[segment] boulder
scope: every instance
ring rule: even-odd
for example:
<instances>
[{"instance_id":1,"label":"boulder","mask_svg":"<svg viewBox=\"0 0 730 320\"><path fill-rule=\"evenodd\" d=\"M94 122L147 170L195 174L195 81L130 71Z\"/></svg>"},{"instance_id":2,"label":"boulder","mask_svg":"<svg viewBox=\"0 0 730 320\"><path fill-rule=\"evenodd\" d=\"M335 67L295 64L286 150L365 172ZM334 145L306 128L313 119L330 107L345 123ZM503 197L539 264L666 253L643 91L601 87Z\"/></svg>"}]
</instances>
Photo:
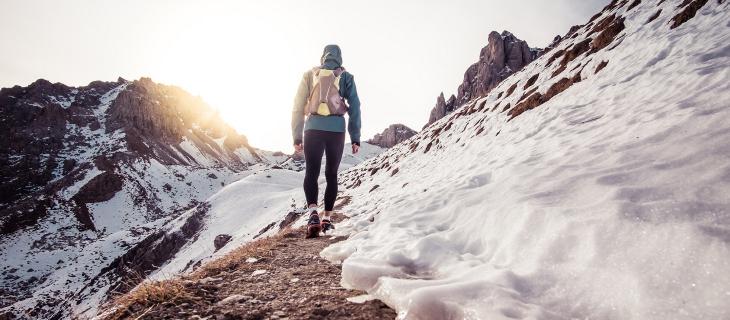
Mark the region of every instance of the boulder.
<instances>
[{"instance_id":1,"label":"boulder","mask_svg":"<svg viewBox=\"0 0 730 320\"><path fill-rule=\"evenodd\" d=\"M393 124L387 128L381 133L376 135L371 139L367 141L370 144L376 145L385 148L390 148L394 146L399 143L408 139L417 133L417 132L402 124ZM443 101L443 93L439 98ZM455 98L452 95L453 100ZM452 99L449 99L450 103Z\"/></svg>"},{"instance_id":2,"label":"boulder","mask_svg":"<svg viewBox=\"0 0 730 320\"><path fill-rule=\"evenodd\" d=\"M215 237L214 242L214 246L216 251L222 248L223 247L231 240L232 236L227 234L220 234Z\"/></svg>"}]
</instances>

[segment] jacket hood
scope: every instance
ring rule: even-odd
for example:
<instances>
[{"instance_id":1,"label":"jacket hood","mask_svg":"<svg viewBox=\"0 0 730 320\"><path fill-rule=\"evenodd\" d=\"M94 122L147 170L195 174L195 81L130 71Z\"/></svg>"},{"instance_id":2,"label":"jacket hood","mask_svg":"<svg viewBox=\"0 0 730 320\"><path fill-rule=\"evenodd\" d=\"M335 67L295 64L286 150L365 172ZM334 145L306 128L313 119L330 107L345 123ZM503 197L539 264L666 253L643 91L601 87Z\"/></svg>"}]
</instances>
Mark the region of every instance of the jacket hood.
<instances>
[{"instance_id":1,"label":"jacket hood","mask_svg":"<svg viewBox=\"0 0 730 320\"><path fill-rule=\"evenodd\" d=\"M332 70L342 66L342 57L341 50L338 45L333 44L325 46L320 62L323 68Z\"/></svg>"}]
</instances>

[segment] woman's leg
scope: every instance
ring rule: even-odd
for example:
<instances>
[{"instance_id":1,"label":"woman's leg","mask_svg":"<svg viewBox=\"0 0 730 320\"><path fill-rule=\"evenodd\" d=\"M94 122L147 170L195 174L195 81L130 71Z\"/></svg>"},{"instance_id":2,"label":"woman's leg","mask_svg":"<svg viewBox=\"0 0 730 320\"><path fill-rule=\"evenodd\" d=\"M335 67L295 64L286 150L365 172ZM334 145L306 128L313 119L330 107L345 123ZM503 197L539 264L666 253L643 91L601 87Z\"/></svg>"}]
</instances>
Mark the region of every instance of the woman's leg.
<instances>
[{"instance_id":1,"label":"woman's leg","mask_svg":"<svg viewBox=\"0 0 730 320\"><path fill-rule=\"evenodd\" d=\"M333 209L337 195L338 187L337 175L344 148L345 137L345 133L335 132L327 132L328 136L325 147L326 160L325 171L325 176L327 184L324 197L324 216L328 218L329 215Z\"/></svg>"},{"instance_id":2,"label":"woman's leg","mask_svg":"<svg viewBox=\"0 0 730 320\"><path fill-rule=\"evenodd\" d=\"M308 130L304 132L303 142L303 146L306 166L303 186L308 207L316 207L318 202L318 179L321 167L321 162L323 154L325 150L325 142L322 136L322 131L314 130Z\"/></svg>"}]
</instances>

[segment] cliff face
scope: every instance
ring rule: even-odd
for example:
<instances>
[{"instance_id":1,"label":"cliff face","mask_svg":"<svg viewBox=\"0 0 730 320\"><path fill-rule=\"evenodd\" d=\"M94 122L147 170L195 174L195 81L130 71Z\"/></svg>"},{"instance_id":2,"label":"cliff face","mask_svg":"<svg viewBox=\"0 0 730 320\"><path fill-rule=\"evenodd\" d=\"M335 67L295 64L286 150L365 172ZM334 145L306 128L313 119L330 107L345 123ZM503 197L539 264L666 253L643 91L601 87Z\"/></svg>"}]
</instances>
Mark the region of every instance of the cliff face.
<instances>
[{"instance_id":1,"label":"cliff face","mask_svg":"<svg viewBox=\"0 0 730 320\"><path fill-rule=\"evenodd\" d=\"M417 132L406 126L402 124L393 124L387 128L381 133L376 135L371 139L367 142L371 144L379 146L385 148L390 148L401 142L406 140L416 134Z\"/></svg>"},{"instance_id":2,"label":"cliff face","mask_svg":"<svg viewBox=\"0 0 730 320\"><path fill-rule=\"evenodd\" d=\"M437 102L431 112L427 126L448 114L470 100L487 94L502 81L536 59L544 51L540 49L531 49L525 41L519 39L506 30L500 33L494 31L489 34L488 43L480 52L479 60L470 66L465 73L463 82L459 85L456 96L451 96L448 101L444 99L443 93L437 98Z\"/></svg>"}]
</instances>

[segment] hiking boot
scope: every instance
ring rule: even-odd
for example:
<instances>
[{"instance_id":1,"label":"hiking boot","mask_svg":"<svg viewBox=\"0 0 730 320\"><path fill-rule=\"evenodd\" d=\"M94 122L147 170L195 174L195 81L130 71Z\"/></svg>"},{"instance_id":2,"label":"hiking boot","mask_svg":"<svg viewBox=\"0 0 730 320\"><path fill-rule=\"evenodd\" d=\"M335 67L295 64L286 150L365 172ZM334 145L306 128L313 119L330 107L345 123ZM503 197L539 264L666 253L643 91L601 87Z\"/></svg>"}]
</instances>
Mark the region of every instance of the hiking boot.
<instances>
[{"instance_id":1,"label":"hiking boot","mask_svg":"<svg viewBox=\"0 0 730 320\"><path fill-rule=\"evenodd\" d=\"M305 239L306 238L313 238L318 237L321 230L322 229L320 220L316 210L313 210L310 214L307 225L307 230Z\"/></svg>"},{"instance_id":2,"label":"hiking boot","mask_svg":"<svg viewBox=\"0 0 730 320\"><path fill-rule=\"evenodd\" d=\"M329 219L322 219L321 226L323 235L324 233L325 235L327 231L335 229L334 225L333 225Z\"/></svg>"}]
</instances>

